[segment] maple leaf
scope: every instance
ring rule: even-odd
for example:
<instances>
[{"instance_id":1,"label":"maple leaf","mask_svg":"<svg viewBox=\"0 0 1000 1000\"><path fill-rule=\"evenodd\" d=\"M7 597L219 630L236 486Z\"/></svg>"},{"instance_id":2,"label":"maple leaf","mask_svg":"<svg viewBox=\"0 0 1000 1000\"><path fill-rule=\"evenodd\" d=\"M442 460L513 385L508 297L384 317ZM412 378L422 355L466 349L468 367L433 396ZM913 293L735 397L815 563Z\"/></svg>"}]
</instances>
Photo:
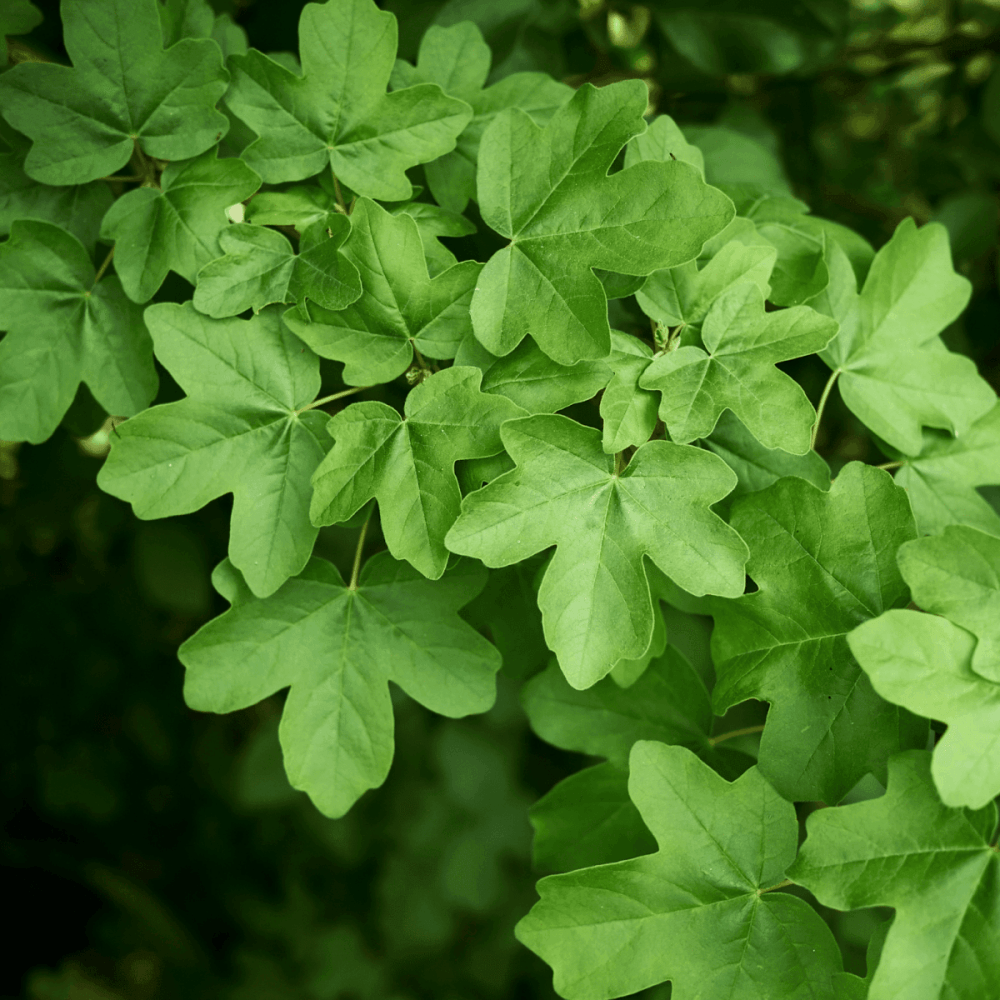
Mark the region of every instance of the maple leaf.
<instances>
[{"instance_id":1,"label":"maple leaf","mask_svg":"<svg viewBox=\"0 0 1000 1000\"><path fill-rule=\"evenodd\" d=\"M453 718L487 710L493 703L500 658L495 649L456 614L482 589L486 574L474 564L464 561L435 583L382 552L367 560L357 580L346 586L336 567L322 559L312 558L301 573L267 598L259 599L230 587L234 607L203 627L180 647L178 655L187 669L184 690L187 704L199 711L228 712L247 707L289 686L279 731L287 774L292 786L308 792L319 811L334 817L344 815L365 790L379 786L387 777L393 754L393 719L390 680L431 711Z\"/></svg>"},{"instance_id":2,"label":"maple leaf","mask_svg":"<svg viewBox=\"0 0 1000 1000\"><path fill-rule=\"evenodd\" d=\"M212 146L228 128L228 120L214 106L226 90L228 78L218 46L209 39L184 38L165 52L156 0L75 0L62 4L63 39L73 67L33 61L18 64L0 78L3 114L10 124L34 141L24 164L29 177L50 185L78 185L113 173L127 163L137 147L153 159L179 160L197 156Z\"/></svg>"},{"instance_id":3,"label":"maple leaf","mask_svg":"<svg viewBox=\"0 0 1000 1000\"><path fill-rule=\"evenodd\" d=\"M936 534L950 524L965 524L1000 536L1000 515L976 490L976 486L1000 485L1000 405L996 405L959 437L931 429L924 430L920 453L912 458L887 447L887 454L902 465L895 475L896 482L907 490L919 532L923 534Z\"/></svg>"},{"instance_id":4,"label":"maple leaf","mask_svg":"<svg viewBox=\"0 0 1000 1000\"><path fill-rule=\"evenodd\" d=\"M60 227L41 220L21 220L13 222L10 239L0 244L0 314L8 335L0 343L0 439L37 443L49 438L72 402L81 381L86 383L96 400L108 413L130 416L145 408L156 394L158 381L153 361L152 343L143 323L141 310L127 299L117 277L104 275L97 283L95 269L80 240Z\"/></svg>"},{"instance_id":5,"label":"maple leaf","mask_svg":"<svg viewBox=\"0 0 1000 1000\"><path fill-rule=\"evenodd\" d=\"M483 133L477 183L483 221L511 242L491 257L481 274L471 307L475 335L494 355L507 355L529 333L550 358L565 365L610 354L610 334L605 293L592 268L642 276L696 258L706 240L723 229L734 215L728 197L705 184L694 167L682 162L642 161L611 175L607 173L623 145L646 128L642 117L649 93L643 82L629 79L599 89L585 83L542 129L524 111L513 107L498 114Z\"/></svg>"},{"instance_id":6,"label":"maple leaf","mask_svg":"<svg viewBox=\"0 0 1000 1000\"><path fill-rule=\"evenodd\" d=\"M425 170L428 185L438 204L455 212L463 212L469 201L476 199L476 171L482 134L494 117L506 108L516 107L526 112L538 125L544 125L573 94L573 90L545 73L523 72L507 75L486 89L492 54L478 26L469 20L446 27L431 25L422 38L415 67L404 61L396 61L390 83L394 90L423 83L437 83L444 92L467 103L474 114L458 137L456 148L426 165Z\"/></svg>"},{"instance_id":7,"label":"maple leaf","mask_svg":"<svg viewBox=\"0 0 1000 1000\"><path fill-rule=\"evenodd\" d=\"M503 397L480 392L480 371L467 367L453 367L430 376L407 395L403 415L381 402L354 403L332 417L326 429L336 442L313 476L312 521L319 526L346 520L374 496L378 500L382 528L389 551L398 559L405 559L427 577L440 578L449 558L443 539L458 514L462 496L453 470L456 460L494 455L502 450L499 429L503 421L525 415L523 410Z\"/></svg>"},{"instance_id":8,"label":"maple leaf","mask_svg":"<svg viewBox=\"0 0 1000 1000\"><path fill-rule=\"evenodd\" d=\"M6 36L14 36L28 34L43 21L43 16L36 6L28 0L3 0L0 4L0 66L6 67L8 63L8 48Z\"/></svg>"},{"instance_id":9,"label":"maple leaf","mask_svg":"<svg viewBox=\"0 0 1000 1000\"><path fill-rule=\"evenodd\" d=\"M909 610L891 611L855 629L848 638L849 646L878 692L888 700L925 716L948 722L948 729L936 745L931 770L943 803L980 809L1000 792L1000 608L1000 538L967 526L949 526L942 536L921 538L901 546L898 555L900 571L912 589L915 602L929 614Z\"/></svg>"},{"instance_id":10,"label":"maple leaf","mask_svg":"<svg viewBox=\"0 0 1000 1000\"><path fill-rule=\"evenodd\" d=\"M537 887L541 899L514 929L518 939L553 967L555 991L570 1000L598 1000L631 994L671 979L676 1000L703 996L750 1000L766 997L833 999L842 960L829 928L807 902L786 893L767 891L778 886L795 857L798 828L793 805L781 798L754 767L730 784L684 747L640 740L631 749L628 791L659 848L655 854L543 878Z\"/></svg>"},{"instance_id":11,"label":"maple leaf","mask_svg":"<svg viewBox=\"0 0 1000 1000\"><path fill-rule=\"evenodd\" d=\"M421 354L437 359L452 358L471 329L468 307L482 264L465 260L431 279L417 222L407 214L393 215L367 199L360 199L351 215L351 237L343 248L343 257L360 271L366 294L350 306L338 312L308 305L286 311L285 320L291 329L321 356L344 362L343 380L349 385L371 385L391 381L412 365L415 347Z\"/></svg>"},{"instance_id":12,"label":"maple leaf","mask_svg":"<svg viewBox=\"0 0 1000 1000\"><path fill-rule=\"evenodd\" d=\"M807 838L788 876L813 893L820 902L839 911L889 905L896 910L870 983L867 1000L937 1000L994 996L1000 977L1000 859L991 841L997 826L997 807L990 801L977 811L949 807L940 802L931 779L930 753L914 750L894 756L889 762L888 789L881 798L811 813L806 822Z\"/></svg>"},{"instance_id":13,"label":"maple leaf","mask_svg":"<svg viewBox=\"0 0 1000 1000\"><path fill-rule=\"evenodd\" d=\"M662 392L659 412L673 440L683 444L710 434L725 408L733 411L752 434L768 449L779 448L794 454L805 454L811 448L811 431L817 415L801 387L792 378L774 367L777 363L816 352L827 345L837 331L837 323L806 306L797 306L766 314L763 294L755 283L747 282L732 286L716 298L703 321L701 336L703 346L683 346L655 358L639 379L639 387Z\"/></svg>"},{"instance_id":14,"label":"maple leaf","mask_svg":"<svg viewBox=\"0 0 1000 1000\"><path fill-rule=\"evenodd\" d=\"M269 184L306 179L327 168L356 193L385 201L406 200L413 189L404 171L449 152L473 113L467 104L445 95L436 84L423 84L386 94L396 52L397 30L395 15L378 10L373 0L330 0L326 3L305 5L298 24L302 76L256 50L229 58L233 80L226 97L227 106L259 136L241 155Z\"/></svg>"},{"instance_id":15,"label":"maple leaf","mask_svg":"<svg viewBox=\"0 0 1000 1000\"><path fill-rule=\"evenodd\" d=\"M357 300L362 294L361 278L356 267L342 252L342 245L351 233L351 223L345 216L330 219L324 236L307 246L304 239L299 253L294 252L287 237L271 229L243 223L230 226L219 233L219 243L224 255L205 264L197 274L197 284L192 301L198 310L215 318L236 315L248 309L258 311L268 304L292 301L300 303L307 297L323 308L340 309Z\"/></svg>"},{"instance_id":16,"label":"maple leaf","mask_svg":"<svg viewBox=\"0 0 1000 1000\"><path fill-rule=\"evenodd\" d=\"M182 305L166 303L148 307L145 313L158 356L187 394L187 398L151 408L119 426L111 451L97 479L103 490L131 503L135 514L144 520L193 512L224 493L234 494L228 555L256 595L265 596L274 592L287 578L299 572L309 559L317 532L308 519L309 477L326 453L325 414L306 409L320 388L319 362L282 325L276 309L267 310L250 319L213 320L199 314L189 302Z\"/></svg>"},{"instance_id":17,"label":"maple leaf","mask_svg":"<svg viewBox=\"0 0 1000 1000\"><path fill-rule=\"evenodd\" d=\"M546 640L571 684L578 689L589 687L607 674L618 660L638 657L648 648L653 629L653 611L643 555L648 557L680 586L695 595L710 593L733 596L743 592L746 547L739 535L708 509L735 486L735 475L715 456L694 448L663 441L649 442L637 450L623 472L615 472L615 460L602 451L599 432L559 415L536 415L506 422L501 429L502 442L517 467L463 500L461 514L444 540L453 552L477 557L490 567L508 566L555 544L556 552L545 572L538 595Z\"/></svg>"},{"instance_id":18,"label":"maple leaf","mask_svg":"<svg viewBox=\"0 0 1000 1000\"><path fill-rule=\"evenodd\" d=\"M200 268L223 253L219 237L230 224L225 209L250 197L260 186L260 178L241 161L236 159L219 160L214 149L200 157L179 163L168 164L160 177L160 188L140 187L125 194L114 203L105 215L101 227L102 238L115 242L115 266L127 295L135 302L146 302L156 293L169 271L173 270L194 285Z\"/></svg>"},{"instance_id":19,"label":"maple leaf","mask_svg":"<svg viewBox=\"0 0 1000 1000\"><path fill-rule=\"evenodd\" d=\"M830 248L831 285L813 304L839 321L841 330L821 356L839 376L839 390L846 405L870 430L899 451L912 456L921 452L923 426L942 428L960 436L997 403L995 391L978 375L973 360L948 351L938 334L960 315L969 299L971 283L952 270L947 229L933 222L919 229L909 217L899 224L891 240L876 254L860 296L847 255L834 244Z\"/></svg>"},{"instance_id":20,"label":"maple leaf","mask_svg":"<svg viewBox=\"0 0 1000 1000\"><path fill-rule=\"evenodd\" d=\"M834 805L868 772L884 779L884 762L891 753L924 743L926 724L892 708L877 695L848 649L847 635L862 622L908 600L908 590L895 564L895 548L916 535L906 495L885 472L853 462L842 470L827 493L798 478L783 478L767 489L741 498L733 504L729 522L752 547L747 571L760 590L730 602L715 602L712 653L718 676L712 700L717 714L751 697L771 704L760 745L760 770L785 797L794 801L820 800Z\"/></svg>"}]
</instances>

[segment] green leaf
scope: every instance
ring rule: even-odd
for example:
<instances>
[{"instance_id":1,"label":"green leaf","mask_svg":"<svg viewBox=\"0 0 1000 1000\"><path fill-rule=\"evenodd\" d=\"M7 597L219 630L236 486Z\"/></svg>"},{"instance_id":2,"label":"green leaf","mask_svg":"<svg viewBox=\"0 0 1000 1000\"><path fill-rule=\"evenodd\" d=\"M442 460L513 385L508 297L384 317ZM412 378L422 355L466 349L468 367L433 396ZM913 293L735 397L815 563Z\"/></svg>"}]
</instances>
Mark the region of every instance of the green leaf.
<instances>
[{"instance_id":1,"label":"green leaf","mask_svg":"<svg viewBox=\"0 0 1000 1000\"><path fill-rule=\"evenodd\" d=\"M524 411L503 397L480 392L480 372L475 368L453 367L430 376L407 395L403 416L382 402L354 403L330 418L327 430L336 442L313 476L313 495L310 512L314 525L333 524L347 519L373 496L378 500L382 529L389 550L396 559L405 559L426 576L435 580L443 574L449 558L443 540L458 514L461 496L454 470L456 460L492 456L502 450L499 429L503 421L523 415Z\"/></svg>"},{"instance_id":2,"label":"green leaf","mask_svg":"<svg viewBox=\"0 0 1000 1000\"><path fill-rule=\"evenodd\" d=\"M918 539L899 549L900 569L913 590L916 603L930 614L895 610L853 631L849 638L850 648L882 696L922 715L947 722L950 727L934 749L932 772L942 800L948 805L980 808L1000 792L1000 633L996 613L1000 605L1000 539L968 527L951 526L941 536Z\"/></svg>"},{"instance_id":3,"label":"green leaf","mask_svg":"<svg viewBox=\"0 0 1000 1000\"><path fill-rule=\"evenodd\" d=\"M651 349L639 339L612 331L613 354L607 362L613 374L601 397L600 412L603 423L602 447L605 452L611 454L622 451L629 447L637 447L647 441L655 428L658 402L655 393L640 387L639 381L650 365L653 355Z\"/></svg>"},{"instance_id":4,"label":"green leaf","mask_svg":"<svg viewBox=\"0 0 1000 1000\"><path fill-rule=\"evenodd\" d=\"M826 260L826 239L824 234L813 235L786 225L770 223L757 223L758 233L776 248L777 257L771 277L770 301L779 306L793 306L803 304L823 291L829 283L830 278Z\"/></svg>"},{"instance_id":5,"label":"green leaf","mask_svg":"<svg viewBox=\"0 0 1000 1000\"><path fill-rule=\"evenodd\" d=\"M751 697L771 704L760 745L759 764L762 772L788 800L836 803L869 771L882 781L885 761L892 752L924 744L927 726L886 704L874 691L848 649L846 635L861 623L908 601L908 590L894 562L897 547L916 535L905 492L894 485L887 473L853 462L842 470L827 493L798 478L783 478L767 489L734 502L729 523L752 547L747 571L760 590L729 602L716 602L712 651L718 677L712 700L717 715Z\"/></svg>"},{"instance_id":6,"label":"green leaf","mask_svg":"<svg viewBox=\"0 0 1000 1000\"><path fill-rule=\"evenodd\" d=\"M414 347L426 356L437 359L453 358L461 342L472 331L468 308L482 265L467 260L430 279L418 225L409 215L393 216L368 199L360 199L351 216L352 235L342 250L344 257L360 271L365 293L355 304L338 312L311 306L288 310L285 321L318 355L344 362L343 380L349 385L371 385L391 381L412 365Z\"/></svg>"},{"instance_id":7,"label":"green leaf","mask_svg":"<svg viewBox=\"0 0 1000 1000\"><path fill-rule=\"evenodd\" d=\"M804 305L768 313L759 286L749 281L732 286L715 299L705 318L701 333L704 349L693 345L680 347L656 358L639 379L640 387L662 392L659 414L674 441L685 443L710 435L723 411L729 408L767 449L779 448L793 454L805 454L811 447L811 430L817 415L801 387L793 379L772 367L779 362L813 353L823 348L837 332L837 323Z\"/></svg>"},{"instance_id":8,"label":"green leaf","mask_svg":"<svg viewBox=\"0 0 1000 1000\"><path fill-rule=\"evenodd\" d=\"M495 649L456 614L483 587L486 574L473 564L462 562L438 582L429 582L412 569L381 552L367 561L356 585L346 586L334 565L314 557L301 574L265 600L246 599L200 629L180 647L179 656L186 668L185 699L194 710L228 712L247 707L289 686L279 731L287 775L292 786L307 792L320 811L332 817L344 815L365 790L379 786L387 776L393 754L393 719L389 680L431 711L453 718L487 710L493 703L500 658Z\"/></svg>"},{"instance_id":9,"label":"green leaf","mask_svg":"<svg viewBox=\"0 0 1000 1000\"><path fill-rule=\"evenodd\" d=\"M199 314L189 302L182 305L164 303L147 307L146 314L158 357L188 395L186 399L154 407L120 425L109 456L97 478L101 489L131 503L136 516L145 519L173 516L194 511L227 492L234 495L228 555L256 595L268 596L306 565L317 533L308 517L309 479L328 446L323 429L328 415L314 411L298 412L314 399L320 387L319 363L281 324L277 311L272 309L248 319L213 320Z\"/></svg>"},{"instance_id":10,"label":"green leaf","mask_svg":"<svg viewBox=\"0 0 1000 1000\"><path fill-rule=\"evenodd\" d=\"M781 799L754 767L730 785L684 747L641 741L632 748L628 791L660 848L655 854L542 879L537 886L541 899L515 928L516 937L554 968L556 992L570 1000L600 1000L635 992L671 979L676 1000L701 996L753 1000L766 996L802 1000L834 997L833 977L842 970L835 939L821 918L803 900L784 893L761 893L780 882L796 854L797 829L794 807Z\"/></svg>"},{"instance_id":11,"label":"green leaf","mask_svg":"<svg viewBox=\"0 0 1000 1000\"><path fill-rule=\"evenodd\" d=\"M991 802L978 812L941 805L931 780L929 754L912 750L889 761L889 782L886 794L877 799L812 813L807 820L807 838L789 875L827 906L842 910L891 905L896 912L868 990L868 1000L942 1000L961 997L976 998L992 995L1000 978L1000 890L1000 858L989 842L997 823L997 809Z\"/></svg>"},{"instance_id":12,"label":"green leaf","mask_svg":"<svg viewBox=\"0 0 1000 1000\"><path fill-rule=\"evenodd\" d=\"M723 503L731 504L738 497L764 489L785 476L797 476L821 490L829 489L832 477L829 466L814 450L808 450L805 455L793 455L781 450L765 448L744 426L731 410L723 413L711 435L702 442L705 447L723 459L738 476L738 483L733 492Z\"/></svg>"},{"instance_id":13,"label":"green leaf","mask_svg":"<svg viewBox=\"0 0 1000 1000\"><path fill-rule=\"evenodd\" d=\"M453 253L439 242L439 237L460 237L476 233L476 228L474 224L458 213L432 204L420 202L409 202L393 210L394 215L405 214L411 217L417 224L431 276L433 277L458 263Z\"/></svg>"},{"instance_id":14,"label":"green leaf","mask_svg":"<svg viewBox=\"0 0 1000 1000\"><path fill-rule=\"evenodd\" d=\"M9 235L13 222L20 219L36 219L52 223L68 231L81 242L89 253L93 253L101 225L102 218L114 200L108 185L102 182L64 186L43 185L29 177L22 168L26 151L15 150L9 153L0 154L0 236Z\"/></svg>"},{"instance_id":15,"label":"green leaf","mask_svg":"<svg viewBox=\"0 0 1000 1000\"><path fill-rule=\"evenodd\" d=\"M536 415L506 422L501 429L502 444L518 467L463 500L461 514L444 541L450 551L475 556L491 567L510 565L554 545L557 549L545 572L539 592L545 635L571 685L578 689L588 688L607 674L618 660L639 657L648 648L653 628L653 611L643 555L684 589L698 596L707 593L735 596L743 591L746 548L740 537L708 508L735 486L735 476L721 460L698 449L663 441L649 442L636 451L623 473L615 473L613 459L602 451L599 432L559 415Z\"/></svg>"},{"instance_id":16,"label":"green leaf","mask_svg":"<svg viewBox=\"0 0 1000 1000\"><path fill-rule=\"evenodd\" d=\"M530 333L545 353L560 364L607 357L611 348L605 294L593 268L640 276L696 258L706 240L722 229L734 215L728 198L704 184L694 167L681 162L643 161L610 176L607 172L623 144L645 130L642 116L649 96L643 82L629 79L598 89L585 83L542 129L520 109L507 109L495 118L483 135L477 182L483 220L511 243L493 255L483 270L471 306L475 335L492 354L507 355Z\"/></svg>"},{"instance_id":17,"label":"green leaf","mask_svg":"<svg viewBox=\"0 0 1000 1000\"><path fill-rule=\"evenodd\" d=\"M995 405L986 415L980 418L959 438L940 431L924 430L921 452L913 458L890 452L890 457L904 462L895 477L897 483L907 489L919 532L923 534L937 533L950 524L966 524L1000 536L1000 516L975 489L979 486L1000 484L1000 405Z\"/></svg>"},{"instance_id":18,"label":"green leaf","mask_svg":"<svg viewBox=\"0 0 1000 1000\"><path fill-rule=\"evenodd\" d=\"M652 662L636 682L623 690L609 676L584 691L573 689L554 663L523 686L521 699L532 728L539 737L562 749L603 757L622 769L627 769L630 750L637 740L652 740L685 746L702 756L710 750L709 737L713 719L710 698L703 681L683 654L673 646L667 646L666 651Z\"/></svg>"},{"instance_id":19,"label":"green leaf","mask_svg":"<svg viewBox=\"0 0 1000 1000\"><path fill-rule=\"evenodd\" d=\"M638 162L649 160L664 162L679 160L693 166L704 180L704 157L700 150L686 141L681 130L669 115L659 115L649 123L647 131L630 140L626 148L624 166L627 168Z\"/></svg>"},{"instance_id":20,"label":"green leaf","mask_svg":"<svg viewBox=\"0 0 1000 1000\"><path fill-rule=\"evenodd\" d=\"M528 114L537 125L544 125L573 94L572 89L545 73L531 72L512 73L484 90L492 56L478 26L467 20L447 27L432 25L422 37L416 66L397 60L391 79L393 90L424 83L438 84L447 94L470 105L474 115L458 137L456 148L427 164L425 171L428 185L437 202L443 207L459 213L476 197L476 171L481 141L484 131L497 114L507 108L516 107Z\"/></svg>"},{"instance_id":21,"label":"green leaf","mask_svg":"<svg viewBox=\"0 0 1000 1000\"><path fill-rule=\"evenodd\" d=\"M102 238L115 242L115 266L127 295L135 302L146 302L156 293L169 271L173 270L194 285L199 269L222 254L219 235L230 225L225 209L250 197L260 187L260 178L241 161L234 159L218 160L214 149L195 159L167 165L160 179L160 188L140 187L125 194L117 200L104 217L101 229Z\"/></svg>"},{"instance_id":22,"label":"green leaf","mask_svg":"<svg viewBox=\"0 0 1000 1000\"><path fill-rule=\"evenodd\" d=\"M6 68L8 61L8 50L6 36L12 36L28 34L43 21L43 16L36 6L28 0L0 0L0 67Z\"/></svg>"},{"instance_id":23,"label":"green leaf","mask_svg":"<svg viewBox=\"0 0 1000 1000\"><path fill-rule=\"evenodd\" d=\"M113 173L127 163L137 145L148 156L169 161L191 158L212 147L228 129L227 119L214 106L226 90L228 78L217 45L209 39L184 38L165 53L156 0L75 0L62 4L64 44L74 66L24 61L0 77L3 112L9 123L34 141L25 163L25 171L34 179L52 185L82 184Z\"/></svg>"},{"instance_id":24,"label":"green leaf","mask_svg":"<svg viewBox=\"0 0 1000 1000\"><path fill-rule=\"evenodd\" d=\"M473 115L466 103L447 96L435 84L424 84L386 94L397 45L397 21L391 13L379 11L372 0L337 0L304 7L299 22L299 48L303 70L300 76L257 50L229 58L233 79L225 100L233 112L259 136L241 155L269 184L306 179L328 168L357 194L389 201L409 199L413 189L404 172L414 165L433 160L454 148L456 138Z\"/></svg>"},{"instance_id":25,"label":"green leaf","mask_svg":"<svg viewBox=\"0 0 1000 1000\"><path fill-rule=\"evenodd\" d=\"M362 283L357 267L344 254L342 247L351 232L351 223L344 215L329 219L328 237L297 254L283 234L267 228L243 223L229 226L219 232L218 241L224 255L204 265L198 273L193 303L199 311L216 318L236 315L248 309L258 311L268 304L292 301L301 304L307 297L322 308L343 309L362 295Z\"/></svg>"},{"instance_id":26,"label":"green leaf","mask_svg":"<svg viewBox=\"0 0 1000 1000\"><path fill-rule=\"evenodd\" d=\"M551 413L592 398L607 385L613 373L605 360L581 361L571 366L560 365L544 354L533 341L525 339L508 355L498 358L486 350L471 333L462 342L455 356L455 365L475 365L483 372L483 391L505 396L530 413Z\"/></svg>"},{"instance_id":27,"label":"green leaf","mask_svg":"<svg viewBox=\"0 0 1000 1000\"><path fill-rule=\"evenodd\" d=\"M705 178L709 184L724 187L728 190L735 188L734 195L751 189L755 196L765 194L791 194L790 186L782 164L774 152L758 139L724 126L690 126L685 129L687 139L701 150L705 163Z\"/></svg>"},{"instance_id":28,"label":"green leaf","mask_svg":"<svg viewBox=\"0 0 1000 1000\"><path fill-rule=\"evenodd\" d=\"M656 843L628 795L628 771L610 763L604 763L580 770L559 783L530 807L529 816L534 832L532 847L532 861L534 869L548 871L566 871L619 861L656 851Z\"/></svg>"},{"instance_id":29,"label":"green leaf","mask_svg":"<svg viewBox=\"0 0 1000 1000\"><path fill-rule=\"evenodd\" d=\"M167 0L158 4L158 11L160 19L164 47L168 48L185 38L208 38L212 36L215 18L214 9L204 0Z\"/></svg>"},{"instance_id":30,"label":"green leaf","mask_svg":"<svg viewBox=\"0 0 1000 1000\"><path fill-rule=\"evenodd\" d=\"M928 224L918 230L912 219L906 219L876 256L860 296L856 292L854 274L843 252L837 246L830 246L831 286L824 309L842 324L838 336L821 355L830 367L841 372L838 385L845 404L878 436L906 455L918 455L923 447L921 426L943 428L960 437L996 403L996 393L977 374L973 360L947 351L938 334L960 314L969 300L970 282L952 270L946 229L938 223Z\"/></svg>"},{"instance_id":31,"label":"green leaf","mask_svg":"<svg viewBox=\"0 0 1000 1000\"><path fill-rule=\"evenodd\" d=\"M107 413L130 416L145 408L156 394L158 381L153 361L152 345L139 309L127 299L116 276L105 276L95 285L96 271L84 247L76 237L57 226L42 221L22 220L13 222L10 239L0 244L0 320L8 332L0 344L0 439L38 443L50 437L71 404L81 381L86 383L97 402Z\"/></svg>"},{"instance_id":32,"label":"green leaf","mask_svg":"<svg viewBox=\"0 0 1000 1000\"><path fill-rule=\"evenodd\" d=\"M314 225L324 226L338 214L335 197L318 184L293 185L281 191L260 191L246 207L245 221L261 226L294 226L301 234Z\"/></svg>"},{"instance_id":33,"label":"green leaf","mask_svg":"<svg viewBox=\"0 0 1000 1000\"><path fill-rule=\"evenodd\" d=\"M650 275L637 293L637 301L644 313L663 327L674 327L682 324L700 326L714 302L732 287L743 282L755 283L765 298L770 294L770 279L776 258L776 250L770 245L747 245L733 240L723 245L701 269L692 261L678 267L657 271Z\"/></svg>"}]
</instances>

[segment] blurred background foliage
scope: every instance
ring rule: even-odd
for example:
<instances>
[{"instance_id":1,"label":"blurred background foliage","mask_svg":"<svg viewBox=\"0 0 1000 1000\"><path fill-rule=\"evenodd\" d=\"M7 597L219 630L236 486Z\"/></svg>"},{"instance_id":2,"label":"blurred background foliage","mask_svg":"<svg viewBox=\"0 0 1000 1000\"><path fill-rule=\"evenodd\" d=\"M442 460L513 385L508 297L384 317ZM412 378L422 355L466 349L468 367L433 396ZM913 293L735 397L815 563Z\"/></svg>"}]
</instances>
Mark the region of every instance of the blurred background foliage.
<instances>
[{"instance_id":1,"label":"blurred background foliage","mask_svg":"<svg viewBox=\"0 0 1000 1000\"><path fill-rule=\"evenodd\" d=\"M323 818L284 780L276 734L280 696L231 717L200 716L184 707L176 645L225 605L211 591L208 572L227 549L228 503L220 500L188 518L143 523L93 482L113 429L84 392L53 439L38 448L0 443L0 599L3 611L3 862L6 867L7 957L0 965L0 996L50 1000L147 1000L208 997L236 1000L375 1000L553 997L548 969L513 940L512 927L534 900L529 804L590 760L549 747L530 734L517 688L547 660L532 599L533 564L496 573L466 617L485 628L488 609L504 609L488 626L505 657L497 706L485 716L455 722L434 717L396 691L397 752L389 780L338 822ZM850 226L879 247L905 215L948 226L957 268L974 282L973 304L945 338L1000 389L997 205L1000 155L1000 0L655 0L642 4L602 0L383 0L400 21L400 56L412 60L427 25L477 21L494 50L493 78L537 68L573 84L639 77L650 85L650 113L670 113L705 151L710 181L803 199L814 214ZM262 50L294 52L300 0L214 0ZM835 468L853 458L882 461L874 444L846 411L833 402L818 446ZM864 949L885 914L866 911L847 916L827 912L851 970L864 974ZM708 676L708 622L691 610L666 608L670 636ZM46 18L32 34L10 41L12 62L39 53L62 60L57 3L37 1ZM346 569L357 532L332 527L322 531L318 550ZM827 374L816 358L787 366L816 399ZM451 243L459 255L487 259L491 238L482 234ZM762 707L736 708L716 731L760 722ZM572 415L594 424L597 409L581 403ZM181 395L164 371L161 402ZM338 365L327 366L324 380L335 390Z\"/></svg>"}]
</instances>

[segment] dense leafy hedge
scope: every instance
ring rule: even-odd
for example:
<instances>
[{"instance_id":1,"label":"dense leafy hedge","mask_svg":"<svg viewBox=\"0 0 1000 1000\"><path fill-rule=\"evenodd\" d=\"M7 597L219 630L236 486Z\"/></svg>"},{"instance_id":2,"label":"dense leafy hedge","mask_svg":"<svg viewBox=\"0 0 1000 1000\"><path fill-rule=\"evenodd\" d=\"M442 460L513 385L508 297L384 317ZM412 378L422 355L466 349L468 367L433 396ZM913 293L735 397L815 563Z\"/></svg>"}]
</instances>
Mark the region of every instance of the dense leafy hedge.
<instances>
[{"instance_id":1,"label":"dense leafy hedge","mask_svg":"<svg viewBox=\"0 0 1000 1000\"><path fill-rule=\"evenodd\" d=\"M14 910L43 895L68 914L66 925L28 924L6 991L31 996L551 996L575 997L1000 997L996 798L1000 792L1000 408L997 404L997 181L1000 176L1000 73L991 64L1000 16L996 3L823 0L628 4L534 0L381 5L368 0L214 9L204 0L63 0L60 12L1 1L0 137L0 432L10 703L7 861L17 867Z\"/></svg>"}]
</instances>

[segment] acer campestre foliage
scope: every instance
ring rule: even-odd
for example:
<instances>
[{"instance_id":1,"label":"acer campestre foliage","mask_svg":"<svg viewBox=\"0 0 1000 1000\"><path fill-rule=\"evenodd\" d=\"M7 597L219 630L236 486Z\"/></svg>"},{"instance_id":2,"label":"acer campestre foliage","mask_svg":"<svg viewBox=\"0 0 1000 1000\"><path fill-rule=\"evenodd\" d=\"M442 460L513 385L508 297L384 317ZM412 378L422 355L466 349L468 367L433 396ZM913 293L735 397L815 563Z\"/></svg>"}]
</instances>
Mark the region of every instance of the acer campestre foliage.
<instances>
[{"instance_id":1,"label":"acer campestre foliage","mask_svg":"<svg viewBox=\"0 0 1000 1000\"><path fill-rule=\"evenodd\" d=\"M815 218L774 179L713 187L713 166L665 115L646 121L647 89L637 80L574 89L538 73L516 73L487 85L491 54L474 24L429 28L414 66L396 59L396 20L369 0L327 0L302 11L299 58L248 50L240 29L199 0L63 0L66 65L24 61L0 75L5 151L0 161L0 438L39 443L55 432L83 382L116 424L98 484L146 518L180 515L232 494L230 552L212 579L231 607L181 645L187 703L201 711L232 712L287 688L280 733L289 780L332 817L385 780L394 753L390 681L432 711L457 718L493 704L502 606L477 610L478 630L460 615L495 570L544 555L533 581L551 665L523 683L522 704L541 739L603 759L555 787L532 809L540 900L517 926L518 938L553 967L556 991L567 998L601 1000L672 981L675 1000L1000 997L1000 878L994 798L1000 793L1000 519L975 488L1000 482L1000 406L970 360L948 350L939 336L967 305L970 283L953 270L946 230L905 220L878 253L844 227ZM897 913L863 980L844 972L837 943L812 901L840 909L889 906ZM831 470L813 445L831 391L872 433L887 461ZM703 678L671 642L662 605L712 616L715 677ZM725 747L712 719L751 698L770 705L759 743ZM357 531L357 554L349 578L313 551L321 526ZM818 407L778 364L815 354L831 373ZM486 260L459 259L444 242L479 230L493 248ZM156 358L185 396L157 404ZM808 818L800 848L795 803L825 804ZM153 302L172 271L188 290ZM387 550L364 556L376 518ZM865 780L882 793L841 804ZM38 23L29 3L11 24Z\"/></svg>"}]
</instances>

